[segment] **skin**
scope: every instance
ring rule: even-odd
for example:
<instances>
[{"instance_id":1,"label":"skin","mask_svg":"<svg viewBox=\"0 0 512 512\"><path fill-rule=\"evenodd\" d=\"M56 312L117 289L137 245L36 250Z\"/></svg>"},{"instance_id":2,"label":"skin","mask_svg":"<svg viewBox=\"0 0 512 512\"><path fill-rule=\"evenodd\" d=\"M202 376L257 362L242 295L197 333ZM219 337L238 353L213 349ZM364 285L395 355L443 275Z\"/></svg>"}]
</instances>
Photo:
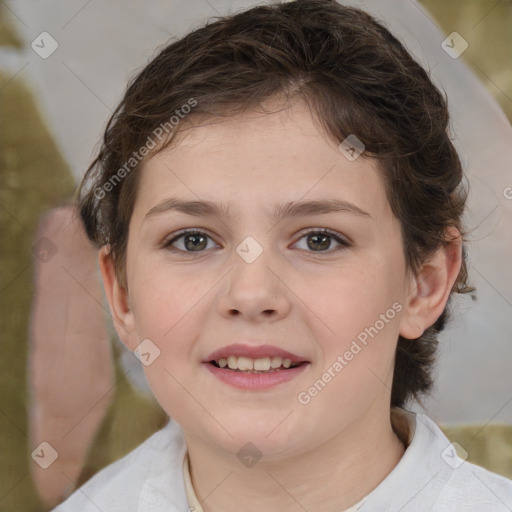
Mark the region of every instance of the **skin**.
<instances>
[{"instance_id":1,"label":"skin","mask_svg":"<svg viewBox=\"0 0 512 512\"><path fill-rule=\"evenodd\" d=\"M453 229L453 242L437 252L414 277L406 268L399 221L393 216L375 162L363 156L351 161L327 138L302 101L291 106L274 113L249 112L217 123L200 125L180 136L177 144L145 162L129 230L126 271L127 289L120 286L107 247L101 249L99 259L106 292L120 338L132 351L147 337L160 349L160 356L144 368L153 392L168 414L184 428L194 488L206 511L263 510L342 510L356 503L378 485L399 461L405 449L393 432L390 421L390 394L397 335L415 339L441 315L461 265L460 235ZM216 379L201 363L211 352L226 345L244 341L254 345L269 343L302 356L311 363L296 379L265 391L237 390ZM308 389L350 346L355 337L378 320L397 301L403 309L306 406L297 400L298 393ZM267 213L274 204L326 198L344 199L368 213L368 217L342 212L271 221ZM153 207L172 195L191 200L210 200L228 205L232 218L197 217L171 211L144 218ZM212 238L203 252L172 252L161 244L182 228L198 228ZM333 240L326 250L303 232L310 228L329 228L352 242L347 248ZM262 246L263 253L249 265L235 250L250 235ZM235 455L249 441L264 455L254 467L245 467ZM187 251L183 238L174 243L174 248Z\"/></svg>"}]
</instances>

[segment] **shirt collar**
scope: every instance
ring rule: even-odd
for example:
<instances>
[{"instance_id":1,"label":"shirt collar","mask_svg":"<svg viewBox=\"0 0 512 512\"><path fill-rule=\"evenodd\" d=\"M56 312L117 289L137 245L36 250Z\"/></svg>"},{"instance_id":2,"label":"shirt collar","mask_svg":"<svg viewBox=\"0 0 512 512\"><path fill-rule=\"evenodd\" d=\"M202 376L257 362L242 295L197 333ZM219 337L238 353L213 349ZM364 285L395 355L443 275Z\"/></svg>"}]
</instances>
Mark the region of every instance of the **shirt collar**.
<instances>
[{"instance_id":1,"label":"shirt collar","mask_svg":"<svg viewBox=\"0 0 512 512\"><path fill-rule=\"evenodd\" d=\"M170 419L166 426L162 430L162 436L158 438L158 445L154 447L156 455L152 460L152 464L144 481L137 504L136 512L182 512L187 510L188 506L182 468L183 460L186 454L186 446L183 431L177 423ZM159 444L160 439L165 439L165 443ZM150 442L151 438L145 442Z\"/></svg>"},{"instance_id":2,"label":"shirt collar","mask_svg":"<svg viewBox=\"0 0 512 512\"><path fill-rule=\"evenodd\" d=\"M401 459L395 467L386 477L366 498L359 512L382 512L382 510L407 512L422 512L431 511L452 470L448 464L444 461L441 455L450 443L439 427L429 418L423 414L410 412L403 409L394 409L396 419L409 427L408 437L410 441Z\"/></svg>"}]
</instances>

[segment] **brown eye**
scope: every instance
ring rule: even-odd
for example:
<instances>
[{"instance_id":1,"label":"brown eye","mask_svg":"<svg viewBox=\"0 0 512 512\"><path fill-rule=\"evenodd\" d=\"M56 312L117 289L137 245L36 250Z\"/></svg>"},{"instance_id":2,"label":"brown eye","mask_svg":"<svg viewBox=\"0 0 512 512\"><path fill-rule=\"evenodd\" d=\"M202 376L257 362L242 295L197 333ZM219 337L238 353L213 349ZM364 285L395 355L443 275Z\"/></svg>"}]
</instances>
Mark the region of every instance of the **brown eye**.
<instances>
[{"instance_id":1,"label":"brown eye","mask_svg":"<svg viewBox=\"0 0 512 512\"><path fill-rule=\"evenodd\" d=\"M328 235L315 233L307 236L308 242L308 247L314 250L322 250L329 249L331 242L331 237Z\"/></svg>"},{"instance_id":2,"label":"brown eye","mask_svg":"<svg viewBox=\"0 0 512 512\"><path fill-rule=\"evenodd\" d=\"M200 234L187 234L189 235L184 235L183 240L184 238L184 244L187 249L193 251L205 249L207 245L207 237Z\"/></svg>"},{"instance_id":3,"label":"brown eye","mask_svg":"<svg viewBox=\"0 0 512 512\"><path fill-rule=\"evenodd\" d=\"M312 230L304 234L296 244L297 244L304 239L306 240L306 247L298 247L309 252L332 252L341 248L347 247L351 245L338 234L329 230L322 229L324 230ZM333 240L339 246L329 251L329 250L333 244Z\"/></svg>"},{"instance_id":4,"label":"brown eye","mask_svg":"<svg viewBox=\"0 0 512 512\"><path fill-rule=\"evenodd\" d=\"M208 246L208 240L212 240L209 236L200 231L189 231L181 231L178 235L169 240L164 243L164 247L179 252L203 252Z\"/></svg>"}]
</instances>

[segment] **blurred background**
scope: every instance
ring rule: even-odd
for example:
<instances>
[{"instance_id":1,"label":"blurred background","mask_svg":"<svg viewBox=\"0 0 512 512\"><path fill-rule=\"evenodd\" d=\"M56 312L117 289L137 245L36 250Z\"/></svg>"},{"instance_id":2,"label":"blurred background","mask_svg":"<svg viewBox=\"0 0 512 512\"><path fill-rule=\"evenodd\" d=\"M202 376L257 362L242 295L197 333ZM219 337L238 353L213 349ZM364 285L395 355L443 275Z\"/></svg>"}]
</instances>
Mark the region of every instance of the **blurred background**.
<instances>
[{"instance_id":1,"label":"blurred background","mask_svg":"<svg viewBox=\"0 0 512 512\"><path fill-rule=\"evenodd\" d=\"M0 2L0 324L2 355L0 362L0 512L46 511L104 466L125 454L165 423L166 416L150 395L138 360L121 346L115 335L97 278L94 251L73 219L70 203L76 184L90 162L107 121L123 93L127 82L169 38L181 36L211 16L222 15L258 3L247 0L155 0L150 2L81 0L6 0ZM396 34L448 95L454 141L461 153L471 190L468 215L470 277L476 293L453 301L454 320L441 339L436 387L432 395L412 408L425 411L442 426L449 438L462 444L471 461L512 477L512 249L512 0L368 0L341 2L367 9Z\"/></svg>"},{"instance_id":2,"label":"blurred background","mask_svg":"<svg viewBox=\"0 0 512 512\"><path fill-rule=\"evenodd\" d=\"M462 35L469 45L467 51L462 54L462 58L484 84L489 92L498 102L510 121L512 117L512 2L500 0L422 0L418 1L434 19L446 35L454 31Z\"/></svg>"}]
</instances>

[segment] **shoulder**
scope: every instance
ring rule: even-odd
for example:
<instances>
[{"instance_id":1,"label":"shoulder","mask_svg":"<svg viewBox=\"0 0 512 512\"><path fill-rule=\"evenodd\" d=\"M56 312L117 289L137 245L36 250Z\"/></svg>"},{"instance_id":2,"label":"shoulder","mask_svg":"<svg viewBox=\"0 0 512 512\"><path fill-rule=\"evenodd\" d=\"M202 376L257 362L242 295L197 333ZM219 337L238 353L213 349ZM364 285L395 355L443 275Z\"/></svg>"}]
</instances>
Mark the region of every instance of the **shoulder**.
<instances>
[{"instance_id":1,"label":"shoulder","mask_svg":"<svg viewBox=\"0 0 512 512\"><path fill-rule=\"evenodd\" d=\"M417 414L416 418L418 434L428 441L423 447L429 450L423 452L424 460L428 462L436 471L432 487L437 495L432 510L436 512L450 512L454 510L458 512L480 512L484 511L503 512L512 510L512 481L472 463L468 462L457 454L455 447L448 439L436 423L425 415Z\"/></svg>"},{"instance_id":2,"label":"shoulder","mask_svg":"<svg viewBox=\"0 0 512 512\"><path fill-rule=\"evenodd\" d=\"M466 461L457 454L454 446L435 422L426 415L403 410L395 410L392 414L392 421L396 432L406 441L407 447L401 460L377 488L368 495L360 511L365 512L379 512L386 510L409 512L510 512L512 508L512 481Z\"/></svg>"},{"instance_id":3,"label":"shoulder","mask_svg":"<svg viewBox=\"0 0 512 512\"><path fill-rule=\"evenodd\" d=\"M459 465L451 470L436 502L435 510L440 512L456 510L460 512L479 512L488 510L494 512L506 512L512 510L512 481L504 477L457 457L456 461Z\"/></svg>"},{"instance_id":4,"label":"shoulder","mask_svg":"<svg viewBox=\"0 0 512 512\"><path fill-rule=\"evenodd\" d=\"M141 497L146 486L153 481L156 475L160 478L167 477L170 482L177 479L178 486L182 479L182 464L186 449L181 428L171 420L168 424L150 437L140 445L125 456L101 470L57 507L52 512L95 512L102 510L113 512L134 512L139 509Z\"/></svg>"}]
</instances>

